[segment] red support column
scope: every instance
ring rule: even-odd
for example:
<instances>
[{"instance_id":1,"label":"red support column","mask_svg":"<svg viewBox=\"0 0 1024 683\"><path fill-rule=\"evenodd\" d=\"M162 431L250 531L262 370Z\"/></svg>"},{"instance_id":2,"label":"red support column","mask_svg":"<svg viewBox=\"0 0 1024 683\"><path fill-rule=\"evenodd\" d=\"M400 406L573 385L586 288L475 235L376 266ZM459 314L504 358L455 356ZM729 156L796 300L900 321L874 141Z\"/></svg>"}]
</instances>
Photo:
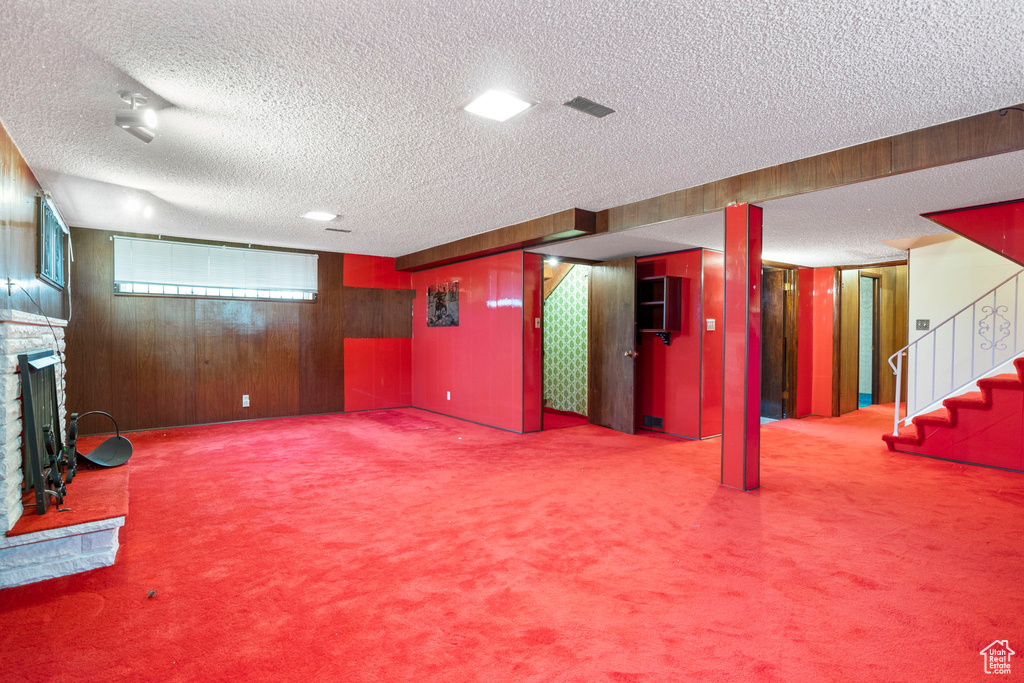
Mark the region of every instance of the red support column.
<instances>
[{"instance_id":1,"label":"red support column","mask_svg":"<svg viewBox=\"0 0 1024 683\"><path fill-rule=\"evenodd\" d=\"M744 491L759 488L761 333L762 208L746 204L734 204L725 207L725 273L723 339L723 406L721 484Z\"/></svg>"}]
</instances>

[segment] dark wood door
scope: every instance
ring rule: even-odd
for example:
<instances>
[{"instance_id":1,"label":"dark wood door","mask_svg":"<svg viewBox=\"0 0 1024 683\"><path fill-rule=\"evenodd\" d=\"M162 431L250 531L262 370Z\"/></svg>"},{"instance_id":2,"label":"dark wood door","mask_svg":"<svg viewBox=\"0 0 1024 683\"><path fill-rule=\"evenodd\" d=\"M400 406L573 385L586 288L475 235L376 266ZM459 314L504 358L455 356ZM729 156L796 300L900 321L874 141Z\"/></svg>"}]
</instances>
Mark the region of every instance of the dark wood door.
<instances>
[{"instance_id":1,"label":"dark wood door","mask_svg":"<svg viewBox=\"0 0 1024 683\"><path fill-rule=\"evenodd\" d=\"M636 261L634 256L594 265L590 273L589 319L589 422L630 434L634 434L635 418L635 359L637 351L635 326L636 316Z\"/></svg>"},{"instance_id":2,"label":"dark wood door","mask_svg":"<svg viewBox=\"0 0 1024 683\"><path fill-rule=\"evenodd\" d=\"M765 269L762 274L762 354L761 377L761 416L773 419L782 419L785 415L785 402L787 370L785 347L786 311L786 272L781 269Z\"/></svg>"}]
</instances>

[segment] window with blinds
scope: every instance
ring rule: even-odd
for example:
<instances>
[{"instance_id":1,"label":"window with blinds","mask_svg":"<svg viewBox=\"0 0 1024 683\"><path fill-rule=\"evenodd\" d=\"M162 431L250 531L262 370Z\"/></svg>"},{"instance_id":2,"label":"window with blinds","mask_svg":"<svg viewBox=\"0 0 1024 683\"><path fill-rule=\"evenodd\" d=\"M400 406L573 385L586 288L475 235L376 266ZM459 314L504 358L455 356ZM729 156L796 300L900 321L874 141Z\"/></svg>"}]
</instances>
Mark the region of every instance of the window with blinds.
<instances>
[{"instance_id":1,"label":"window with blinds","mask_svg":"<svg viewBox=\"0 0 1024 683\"><path fill-rule=\"evenodd\" d=\"M313 254L189 243L175 241L114 236L114 291L120 294L313 301L316 297L318 256Z\"/></svg>"},{"instance_id":2,"label":"window with blinds","mask_svg":"<svg viewBox=\"0 0 1024 683\"><path fill-rule=\"evenodd\" d=\"M65 235L68 231L64 223L48 196L37 196L37 232L38 252L37 259L38 265L37 274L39 278L60 289L64 289L65 283L64 252L65 248Z\"/></svg>"}]
</instances>

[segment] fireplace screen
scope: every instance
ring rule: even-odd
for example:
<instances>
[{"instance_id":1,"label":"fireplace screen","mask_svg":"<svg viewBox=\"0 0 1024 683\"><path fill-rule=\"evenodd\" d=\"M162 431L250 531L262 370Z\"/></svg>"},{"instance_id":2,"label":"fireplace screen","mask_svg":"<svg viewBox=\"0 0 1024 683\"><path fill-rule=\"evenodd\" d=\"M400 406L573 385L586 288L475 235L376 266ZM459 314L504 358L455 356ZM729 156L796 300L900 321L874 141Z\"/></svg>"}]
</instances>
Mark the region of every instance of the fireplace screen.
<instances>
[{"instance_id":1,"label":"fireplace screen","mask_svg":"<svg viewBox=\"0 0 1024 683\"><path fill-rule=\"evenodd\" d=\"M55 351L47 349L27 353L19 356L22 384L24 492L33 490L37 514L44 514L51 505L51 500L55 501L59 508L66 494L66 484L70 482L75 472L74 447L66 448L62 442L55 366L59 361Z\"/></svg>"}]
</instances>

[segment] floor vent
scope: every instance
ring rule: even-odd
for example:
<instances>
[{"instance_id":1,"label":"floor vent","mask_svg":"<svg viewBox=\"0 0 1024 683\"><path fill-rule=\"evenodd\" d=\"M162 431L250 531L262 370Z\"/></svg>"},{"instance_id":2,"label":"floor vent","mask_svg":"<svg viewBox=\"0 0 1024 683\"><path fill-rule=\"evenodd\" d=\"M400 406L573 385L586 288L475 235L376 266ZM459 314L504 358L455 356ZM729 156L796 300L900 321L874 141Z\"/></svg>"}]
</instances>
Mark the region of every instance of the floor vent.
<instances>
[{"instance_id":1,"label":"floor vent","mask_svg":"<svg viewBox=\"0 0 1024 683\"><path fill-rule=\"evenodd\" d=\"M643 417L643 426L648 428L652 428L663 429L663 418L645 415Z\"/></svg>"},{"instance_id":2,"label":"floor vent","mask_svg":"<svg viewBox=\"0 0 1024 683\"><path fill-rule=\"evenodd\" d=\"M615 110L583 97L578 96L569 101L564 103L564 105L595 117L601 118L615 112Z\"/></svg>"}]
</instances>

